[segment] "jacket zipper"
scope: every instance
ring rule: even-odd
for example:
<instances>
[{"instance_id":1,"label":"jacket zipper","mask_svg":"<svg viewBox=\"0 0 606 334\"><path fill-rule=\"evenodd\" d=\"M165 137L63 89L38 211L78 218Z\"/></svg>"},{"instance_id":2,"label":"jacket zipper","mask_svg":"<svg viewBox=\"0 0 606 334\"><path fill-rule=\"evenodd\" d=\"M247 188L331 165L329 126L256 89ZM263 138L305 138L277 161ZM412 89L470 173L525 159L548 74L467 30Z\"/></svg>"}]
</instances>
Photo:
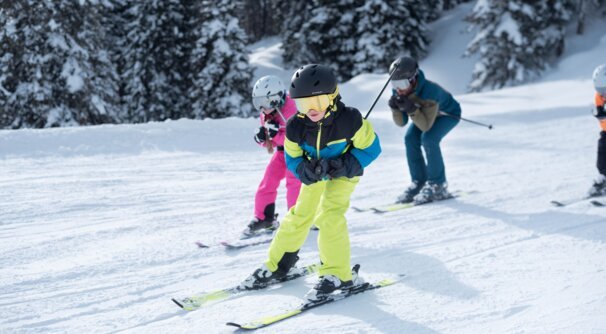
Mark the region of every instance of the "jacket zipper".
<instances>
[{"instance_id":1,"label":"jacket zipper","mask_svg":"<svg viewBox=\"0 0 606 334\"><path fill-rule=\"evenodd\" d=\"M319 126L317 138L316 144L317 156L318 161L320 158L320 148L322 129L322 122L318 122Z\"/></svg>"}]
</instances>

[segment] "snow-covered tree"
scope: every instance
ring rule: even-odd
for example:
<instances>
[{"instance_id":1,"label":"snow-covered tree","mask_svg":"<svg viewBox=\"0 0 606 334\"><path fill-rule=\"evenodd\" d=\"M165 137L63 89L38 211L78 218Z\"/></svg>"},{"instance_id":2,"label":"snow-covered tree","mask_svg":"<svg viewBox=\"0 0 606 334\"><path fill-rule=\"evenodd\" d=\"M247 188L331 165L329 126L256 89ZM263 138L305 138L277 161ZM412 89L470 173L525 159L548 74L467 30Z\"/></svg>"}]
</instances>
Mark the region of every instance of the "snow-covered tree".
<instances>
[{"instance_id":1,"label":"snow-covered tree","mask_svg":"<svg viewBox=\"0 0 606 334\"><path fill-rule=\"evenodd\" d=\"M574 7L570 1L553 0L543 1L521 0L500 1L496 0L479 0L476 4L472 13L467 19L478 28L477 34L468 46L466 54L480 53L480 59L475 67L470 88L473 91L498 88L522 83L537 77L548 65L550 61L562 53L564 46L565 25L570 20Z\"/></svg>"},{"instance_id":2,"label":"snow-covered tree","mask_svg":"<svg viewBox=\"0 0 606 334\"><path fill-rule=\"evenodd\" d=\"M357 29L356 34L357 44L356 53L354 58L355 62L352 75L368 72L373 73L386 73L391 62L398 56L407 55L419 58L425 54L428 41L425 23L417 10L421 4L415 1L389 0L367 0L365 4L357 9Z\"/></svg>"},{"instance_id":3,"label":"snow-covered tree","mask_svg":"<svg viewBox=\"0 0 606 334\"><path fill-rule=\"evenodd\" d=\"M247 33L251 42L255 42L262 38L272 36L279 36L282 32L282 27L285 21L290 20L289 9L300 1L290 0L243 0L242 9L237 11L241 26Z\"/></svg>"},{"instance_id":4,"label":"snow-covered tree","mask_svg":"<svg viewBox=\"0 0 606 334\"><path fill-rule=\"evenodd\" d=\"M283 52L282 59L285 66L294 67L298 67L303 65L308 62L308 59L302 56L302 51L305 47L302 43L303 41L301 28L307 20L314 5L311 1L296 1L290 8L287 21L286 19L284 22L282 37L282 46Z\"/></svg>"},{"instance_id":5,"label":"snow-covered tree","mask_svg":"<svg viewBox=\"0 0 606 334\"><path fill-rule=\"evenodd\" d=\"M191 84L186 75L191 72L188 57L192 47L187 42L189 30L187 19L191 7L187 5L187 1L177 0L150 0L148 1L132 1L124 14L131 18L127 26L127 32L126 51L123 55L124 59L124 71L121 75L125 85L124 92L124 99L130 120L134 122L144 122L154 120L176 119L182 117L187 110L188 102L186 95L186 91Z\"/></svg>"},{"instance_id":6,"label":"snow-covered tree","mask_svg":"<svg viewBox=\"0 0 606 334\"><path fill-rule=\"evenodd\" d=\"M248 52L246 48L246 35L240 26L235 14L238 2L231 0L204 0L199 3L199 8L201 15L201 22L194 33L195 39L195 46L189 59L190 70L193 74L192 83L187 94L191 102L191 116L197 118L219 118L231 116L252 116L251 93L252 69L248 61Z\"/></svg>"},{"instance_id":7,"label":"snow-covered tree","mask_svg":"<svg viewBox=\"0 0 606 334\"><path fill-rule=\"evenodd\" d=\"M27 127L43 127L114 122L119 119L117 104L117 75L105 46L105 32L99 20L102 7L97 1L45 1L23 0L21 1L3 1L0 8L0 127L14 128Z\"/></svg>"},{"instance_id":8,"label":"snow-covered tree","mask_svg":"<svg viewBox=\"0 0 606 334\"><path fill-rule=\"evenodd\" d=\"M360 0L314 0L309 11L309 15L303 23L299 32L298 39L300 44L298 64L319 63L331 66L340 81L345 81L352 77L356 47L356 42L357 8L364 2Z\"/></svg>"}]
</instances>

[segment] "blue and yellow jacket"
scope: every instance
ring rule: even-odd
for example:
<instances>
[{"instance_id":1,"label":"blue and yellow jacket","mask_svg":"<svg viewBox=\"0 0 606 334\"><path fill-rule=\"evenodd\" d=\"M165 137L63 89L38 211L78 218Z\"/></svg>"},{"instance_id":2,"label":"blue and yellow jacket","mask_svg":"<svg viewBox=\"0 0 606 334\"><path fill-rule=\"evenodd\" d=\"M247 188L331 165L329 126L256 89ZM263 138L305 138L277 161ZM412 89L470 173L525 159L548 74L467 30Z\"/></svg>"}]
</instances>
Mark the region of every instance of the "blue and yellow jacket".
<instances>
[{"instance_id":1,"label":"blue and yellow jacket","mask_svg":"<svg viewBox=\"0 0 606 334\"><path fill-rule=\"evenodd\" d=\"M363 168L369 165L381 152L380 142L370 123L364 119L357 109L345 106L342 102L338 101L336 105L336 111L329 111L322 120L316 123L311 121L304 114L297 114L288 121L286 131L286 138L284 142L286 163L289 170L300 179L296 168L305 159L330 159L335 158L349 151L358 161Z\"/></svg>"}]
</instances>

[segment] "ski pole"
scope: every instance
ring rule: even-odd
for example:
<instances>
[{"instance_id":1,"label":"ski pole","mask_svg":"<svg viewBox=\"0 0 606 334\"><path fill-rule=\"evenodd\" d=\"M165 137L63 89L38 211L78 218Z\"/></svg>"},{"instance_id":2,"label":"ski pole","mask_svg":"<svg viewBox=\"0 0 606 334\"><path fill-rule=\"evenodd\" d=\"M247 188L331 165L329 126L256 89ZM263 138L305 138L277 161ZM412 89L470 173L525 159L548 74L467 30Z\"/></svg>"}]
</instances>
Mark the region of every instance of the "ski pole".
<instances>
[{"instance_id":1,"label":"ski pole","mask_svg":"<svg viewBox=\"0 0 606 334\"><path fill-rule=\"evenodd\" d=\"M440 111L440 115L446 116L461 120L474 124L486 127L490 130L494 127L493 126L492 124L486 124L471 120L463 118L463 117L453 115Z\"/></svg>"},{"instance_id":2,"label":"ski pole","mask_svg":"<svg viewBox=\"0 0 606 334\"><path fill-rule=\"evenodd\" d=\"M366 115L365 114L364 119L368 119L367 118L371 112L381 96L387 86L391 80L394 74L398 68L400 64L399 63L396 63L394 68L389 77L387 81L381 90L379 94L376 98Z\"/></svg>"}]
</instances>

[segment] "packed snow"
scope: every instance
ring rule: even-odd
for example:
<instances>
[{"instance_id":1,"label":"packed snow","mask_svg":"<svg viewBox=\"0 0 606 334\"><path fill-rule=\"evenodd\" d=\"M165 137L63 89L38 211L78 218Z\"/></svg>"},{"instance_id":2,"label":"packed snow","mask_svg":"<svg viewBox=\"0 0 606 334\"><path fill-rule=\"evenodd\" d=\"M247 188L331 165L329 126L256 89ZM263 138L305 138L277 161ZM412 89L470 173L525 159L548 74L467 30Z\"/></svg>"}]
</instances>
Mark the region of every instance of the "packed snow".
<instances>
[{"instance_id":1,"label":"packed snow","mask_svg":"<svg viewBox=\"0 0 606 334\"><path fill-rule=\"evenodd\" d=\"M474 63L433 45L430 57L420 63L428 77L455 93L463 108L463 117L495 126L492 130L462 121L442 142L450 189L478 192L445 202L384 214L347 212L352 250L352 262L361 264L361 274L367 281L405 274L403 282L310 311L259 332L280 333L606 333L606 209L582 202L563 208L552 207L549 202L583 196L597 173L595 164L599 126L589 112L593 98L591 70L606 59L606 23L593 23L585 36L571 37L567 53L542 80L523 86L484 93L464 94ZM217 243L236 238L252 217L254 194L270 156L251 140L259 120L230 118L221 120L182 120L148 124L0 131L0 333L230 333L227 321L244 322L279 313L298 304L317 278L312 277L212 305L190 313L180 310L170 299L236 285L265 260L267 244L229 253ZM369 117L382 142L383 154L366 171L352 198L353 206L391 203L409 183L403 143L404 130L393 125L385 93ZM344 102L366 113L388 76L363 74L340 86ZM287 81L293 69L280 68L278 41L270 38L253 46L252 63L259 67L255 77L274 73ZM461 9L433 24L436 37L452 45L465 45L473 37L461 30ZM312 231L300 254L300 265L318 261L316 233ZM280 189L277 206L281 217L286 213L284 191ZM213 246L200 250L194 243L198 240Z\"/></svg>"}]
</instances>

